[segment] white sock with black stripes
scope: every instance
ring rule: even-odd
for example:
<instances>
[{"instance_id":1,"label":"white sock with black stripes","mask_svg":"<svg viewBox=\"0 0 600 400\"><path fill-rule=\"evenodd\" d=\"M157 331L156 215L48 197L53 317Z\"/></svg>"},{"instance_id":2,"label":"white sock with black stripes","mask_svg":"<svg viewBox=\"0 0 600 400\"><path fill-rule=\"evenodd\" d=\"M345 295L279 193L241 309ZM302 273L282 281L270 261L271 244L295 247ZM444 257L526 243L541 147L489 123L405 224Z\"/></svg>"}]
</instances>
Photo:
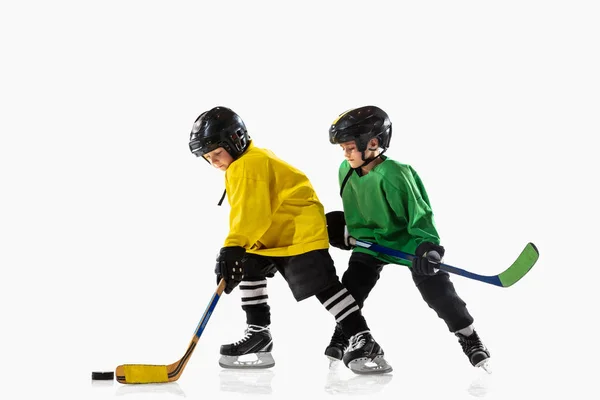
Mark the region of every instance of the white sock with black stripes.
<instances>
[{"instance_id":1,"label":"white sock with black stripes","mask_svg":"<svg viewBox=\"0 0 600 400\"><path fill-rule=\"evenodd\" d=\"M349 338L359 332L369 331L368 326L359 306L354 298L348 291L340 281L329 287L316 295L317 298L334 317L336 322L340 325L344 334Z\"/></svg>"},{"instance_id":2,"label":"white sock with black stripes","mask_svg":"<svg viewBox=\"0 0 600 400\"><path fill-rule=\"evenodd\" d=\"M242 306L256 305L258 304L267 303L268 299L267 286L267 279L256 281L246 281L244 280L240 283L239 288L241 294Z\"/></svg>"},{"instance_id":3,"label":"white sock with black stripes","mask_svg":"<svg viewBox=\"0 0 600 400\"><path fill-rule=\"evenodd\" d=\"M351 314L357 311L359 311L359 307L356 302L352 295L348 292L346 288L343 288L327 299L323 304L328 311L333 315L336 320L336 323L342 323L343 320Z\"/></svg>"}]
</instances>

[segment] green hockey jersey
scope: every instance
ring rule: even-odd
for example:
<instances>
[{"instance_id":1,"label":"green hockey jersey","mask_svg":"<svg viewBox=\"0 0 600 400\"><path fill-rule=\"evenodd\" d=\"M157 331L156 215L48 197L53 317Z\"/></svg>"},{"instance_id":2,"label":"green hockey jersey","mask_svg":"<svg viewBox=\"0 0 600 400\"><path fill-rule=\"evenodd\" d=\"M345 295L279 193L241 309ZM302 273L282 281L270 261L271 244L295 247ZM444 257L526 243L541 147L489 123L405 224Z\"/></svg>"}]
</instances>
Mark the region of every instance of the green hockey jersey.
<instances>
[{"instance_id":1,"label":"green hockey jersey","mask_svg":"<svg viewBox=\"0 0 600 400\"><path fill-rule=\"evenodd\" d=\"M435 226L433 214L427 193L421 180L417 173L411 166L387 158L363 177L353 172L343 188L342 198L346 222L349 233L352 237L413 254L419 244L426 241L440 245L439 236ZM410 262L385 255L357 246L353 251L370 254L387 263L410 265ZM351 167L345 159L339 168L339 181L341 185Z\"/></svg>"}]
</instances>

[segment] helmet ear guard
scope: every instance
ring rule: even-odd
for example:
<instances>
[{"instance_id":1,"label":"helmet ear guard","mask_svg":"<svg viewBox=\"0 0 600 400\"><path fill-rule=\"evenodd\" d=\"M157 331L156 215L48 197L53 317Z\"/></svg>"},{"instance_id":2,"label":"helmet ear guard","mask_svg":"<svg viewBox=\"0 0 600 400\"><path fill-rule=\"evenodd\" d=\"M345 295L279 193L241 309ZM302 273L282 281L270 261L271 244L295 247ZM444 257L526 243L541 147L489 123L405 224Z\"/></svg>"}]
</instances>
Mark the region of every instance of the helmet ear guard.
<instances>
[{"instance_id":1,"label":"helmet ear guard","mask_svg":"<svg viewBox=\"0 0 600 400\"><path fill-rule=\"evenodd\" d=\"M385 151L389 148L392 136L392 126L390 121L389 129L388 127L387 132L381 133L383 134L378 135L379 143L379 147L384 149Z\"/></svg>"},{"instance_id":2,"label":"helmet ear guard","mask_svg":"<svg viewBox=\"0 0 600 400\"><path fill-rule=\"evenodd\" d=\"M229 143L226 142L228 147L233 144L234 149L227 149L229 153L233 155L231 150L241 155L247 148L250 140L249 136L245 130L238 129L238 130L231 134L230 137ZM238 157L233 157L236 158Z\"/></svg>"}]
</instances>

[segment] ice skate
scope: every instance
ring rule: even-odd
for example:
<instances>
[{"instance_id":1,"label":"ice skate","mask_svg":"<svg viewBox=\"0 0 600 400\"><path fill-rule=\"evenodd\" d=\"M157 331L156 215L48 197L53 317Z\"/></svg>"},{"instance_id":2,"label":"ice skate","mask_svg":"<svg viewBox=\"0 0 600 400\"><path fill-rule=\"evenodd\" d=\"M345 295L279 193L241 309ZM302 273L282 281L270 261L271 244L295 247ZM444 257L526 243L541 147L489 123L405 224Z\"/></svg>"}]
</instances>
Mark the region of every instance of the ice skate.
<instances>
[{"instance_id":1,"label":"ice skate","mask_svg":"<svg viewBox=\"0 0 600 400\"><path fill-rule=\"evenodd\" d=\"M328 358L330 362L330 367L332 367L337 361L341 361L346 350L348 346L349 341L344 334L339 324L336 324L336 326L330 342L325 351L325 354Z\"/></svg>"},{"instance_id":2,"label":"ice skate","mask_svg":"<svg viewBox=\"0 0 600 400\"><path fill-rule=\"evenodd\" d=\"M381 374L391 372L392 368L385 359L383 349L375 341L369 331L364 331L353 336L350 340L350 345L343 357L344 364L355 373L360 374Z\"/></svg>"},{"instance_id":3,"label":"ice skate","mask_svg":"<svg viewBox=\"0 0 600 400\"><path fill-rule=\"evenodd\" d=\"M221 356L219 361L219 365L224 368L250 369L251 368L271 368L275 363L271 353L273 347L272 338L268 327L253 325L248 325L243 338L235 343L222 345L220 349Z\"/></svg>"},{"instance_id":4,"label":"ice skate","mask_svg":"<svg viewBox=\"0 0 600 400\"><path fill-rule=\"evenodd\" d=\"M489 362L490 354L487 348L483 344L476 331L472 331L474 332L468 337L459 333L454 333L458 338L464 352L473 366L483 368L487 373L491 373Z\"/></svg>"}]
</instances>

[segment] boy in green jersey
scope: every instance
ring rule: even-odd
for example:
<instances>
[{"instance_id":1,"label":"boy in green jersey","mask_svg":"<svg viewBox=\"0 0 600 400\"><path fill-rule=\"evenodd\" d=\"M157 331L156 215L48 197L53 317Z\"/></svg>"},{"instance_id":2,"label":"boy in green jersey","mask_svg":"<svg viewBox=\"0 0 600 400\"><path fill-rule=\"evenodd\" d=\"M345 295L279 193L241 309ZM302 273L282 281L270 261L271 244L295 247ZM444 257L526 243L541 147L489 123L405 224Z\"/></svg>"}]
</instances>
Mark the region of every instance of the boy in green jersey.
<instances>
[{"instance_id":1,"label":"boy in green jersey","mask_svg":"<svg viewBox=\"0 0 600 400\"><path fill-rule=\"evenodd\" d=\"M341 146L345 159L339 167L339 180L344 211L334 211L326 214L330 245L345 250L353 250L348 267L342 278L342 282L352 295L361 308L380 276L383 266L387 264L401 264L410 266L414 282L426 302L446 324L450 332L454 333L472 365L486 367L490 354L473 327L473 318L469 313L464 302L457 294L448 273L437 268L444 255L444 247L440 245L440 239L436 229L428 195L418 174L410 165L402 164L383 155L389 146L392 134L392 124L386 112L375 106L366 106L347 111L334 120L329 131L330 142ZM416 255L415 259L411 262L384 255L361 247L352 247L348 241L348 237L367 241ZM353 342L348 349L348 340L337 325L329 345L324 354L333 359L341 359L346 351L351 351Z\"/></svg>"}]
</instances>

